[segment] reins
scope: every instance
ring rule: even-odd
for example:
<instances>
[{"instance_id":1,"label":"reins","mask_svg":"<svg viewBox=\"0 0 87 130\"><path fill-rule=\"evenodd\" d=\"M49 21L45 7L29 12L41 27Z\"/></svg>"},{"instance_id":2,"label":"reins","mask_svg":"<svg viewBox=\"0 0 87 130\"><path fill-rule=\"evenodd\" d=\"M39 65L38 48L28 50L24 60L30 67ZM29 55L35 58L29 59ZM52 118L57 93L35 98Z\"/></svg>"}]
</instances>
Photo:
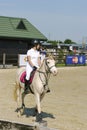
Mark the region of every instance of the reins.
<instances>
[{"instance_id":1,"label":"reins","mask_svg":"<svg viewBox=\"0 0 87 130\"><path fill-rule=\"evenodd\" d=\"M39 71L39 75L40 79L42 82L44 86L48 85L48 81L50 77L50 75L47 75L51 73L51 70L50 69L55 66L56 65L54 65L50 67L49 67L47 63L47 59L44 59L45 61L44 60L45 64L45 71L47 72L40 71L42 70L37 70L38 73ZM45 78L45 85L43 80L44 79L42 79L40 74L43 74ZM47 70L46 68L47 65Z\"/></svg>"},{"instance_id":2,"label":"reins","mask_svg":"<svg viewBox=\"0 0 87 130\"><path fill-rule=\"evenodd\" d=\"M38 70L40 79L42 82L44 86L48 85L48 76L47 78L46 73ZM44 79L42 79L40 74L43 74L45 78L45 85L43 80Z\"/></svg>"}]
</instances>

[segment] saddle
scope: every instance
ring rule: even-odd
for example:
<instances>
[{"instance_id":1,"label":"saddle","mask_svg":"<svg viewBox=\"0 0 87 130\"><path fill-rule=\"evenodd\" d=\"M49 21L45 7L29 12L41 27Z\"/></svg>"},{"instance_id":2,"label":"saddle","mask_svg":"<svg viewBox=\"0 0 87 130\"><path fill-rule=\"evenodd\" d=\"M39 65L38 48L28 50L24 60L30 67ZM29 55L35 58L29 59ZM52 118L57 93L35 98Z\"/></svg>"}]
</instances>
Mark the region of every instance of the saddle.
<instances>
[{"instance_id":1,"label":"saddle","mask_svg":"<svg viewBox=\"0 0 87 130\"><path fill-rule=\"evenodd\" d=\"M24 71L21 75L20 80L22 83L25 83L26 71ZM33 70L30 75L29 83L31 84L33 80L33 78L35 74L36 70Z\"/></svg>"}]
</instances>

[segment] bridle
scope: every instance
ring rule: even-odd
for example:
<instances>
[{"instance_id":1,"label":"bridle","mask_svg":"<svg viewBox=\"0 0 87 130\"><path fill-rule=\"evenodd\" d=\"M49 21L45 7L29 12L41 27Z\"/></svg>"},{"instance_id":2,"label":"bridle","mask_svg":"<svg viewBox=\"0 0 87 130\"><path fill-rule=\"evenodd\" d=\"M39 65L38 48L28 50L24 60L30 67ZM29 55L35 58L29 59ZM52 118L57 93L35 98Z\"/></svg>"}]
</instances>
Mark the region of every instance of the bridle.
<instances>
[{"instance_id":1,"label":"bridle","mask_svg":"<svg viewBox=\"0 0 87 130\"><path fill-rule=\"evenodd\" d=\"M40 71L42 70L37 70L38 73L39 71L39 75L40 79L42 82L44 86L48 85L48 81L50 77L51 71L51 69L56 65L53 65L49 67L48 62L47 64L47 59L44 59L45 64L45 68L46 72ZM45 85L43 79L41 78L41 74L43 74L45 78Z\"/></svg>"},{"instance_id":2,"label":"bridle","mask_svg":"<svg viewBox=\"0 0 87 130\"><path fill-rule=\"evenodd\" d=\"M47 63L47 59L45 59L45 63L48 69L48 71L46 72L51 73L51 69L56 65L53 65L49 67Z\"/></svg>"}]
</instances>

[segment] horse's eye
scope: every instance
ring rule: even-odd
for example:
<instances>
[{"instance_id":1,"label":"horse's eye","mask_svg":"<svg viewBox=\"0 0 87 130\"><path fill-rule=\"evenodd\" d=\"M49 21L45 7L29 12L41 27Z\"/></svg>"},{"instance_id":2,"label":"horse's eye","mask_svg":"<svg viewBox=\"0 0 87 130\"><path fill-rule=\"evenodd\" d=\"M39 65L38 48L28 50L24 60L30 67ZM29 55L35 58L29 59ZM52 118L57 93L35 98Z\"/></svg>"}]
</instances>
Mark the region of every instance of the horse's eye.
<instances>
[{"instance_id":1,"label":"horse's eye","mask_svg":"<svg viewBox=\"0 0 87 130\"><path fill-rule=\"evenodd\" d=\"M49 64L51 62L48 61L47 63Z\"/></svg>"}]
</instances>

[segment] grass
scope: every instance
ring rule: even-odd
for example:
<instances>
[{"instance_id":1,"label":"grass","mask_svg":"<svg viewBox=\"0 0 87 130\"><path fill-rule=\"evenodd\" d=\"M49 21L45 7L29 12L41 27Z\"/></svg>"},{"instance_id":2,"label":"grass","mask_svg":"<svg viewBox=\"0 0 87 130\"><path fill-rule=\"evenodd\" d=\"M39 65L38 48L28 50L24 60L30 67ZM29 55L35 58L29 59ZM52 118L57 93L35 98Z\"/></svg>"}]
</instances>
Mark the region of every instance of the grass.
<instances>
[{"instance_id":1,"label":"grass","mask_svg":"<svg viewBox=\"0 0 87 130\"><path fill-rule=\"evenodd\" d=\"M75 66L87 66L87 64L82 64L84 65L78 64L66 65L63 63L59 63L61 64L56 64L56 67L66 67L70 66L68 67L72 66L70 67Z\"/></svg>"}]
</instances>

